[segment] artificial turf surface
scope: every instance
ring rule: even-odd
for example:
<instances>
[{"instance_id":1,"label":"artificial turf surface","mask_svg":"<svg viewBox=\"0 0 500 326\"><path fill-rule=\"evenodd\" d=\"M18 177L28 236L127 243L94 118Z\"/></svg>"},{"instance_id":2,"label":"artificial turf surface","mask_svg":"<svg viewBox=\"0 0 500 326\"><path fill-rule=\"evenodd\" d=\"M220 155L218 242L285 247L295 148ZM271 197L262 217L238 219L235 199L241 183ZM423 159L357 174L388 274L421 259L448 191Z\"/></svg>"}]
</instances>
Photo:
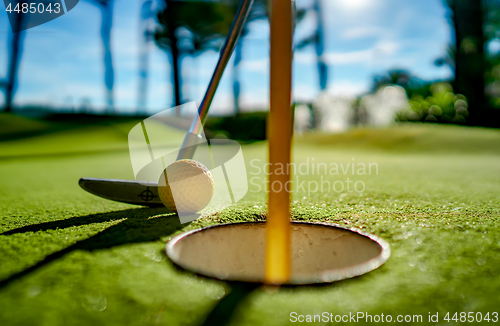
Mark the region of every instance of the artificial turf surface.
<instances>
[{"instance_id":1,"label":"artificial turf surface","mask_svg":"<svg viewBox=\"0 0 500 326\"><path fill-rule=\"evenodd\" d=\"M168 215L161 209L147 209L100 199L81 190L76 183L80 177L134 179L127 147L127 134L135 121L98 124L60 125L1 114L0 123L10 128L0 132L0 248L0 325L250 325L290 325L290 313L311 315L324 313L343 314L362 312L370 314L422 315L425 323L429 313L439 312L440 324L449 324L442 319L447 312L465 312L500 313L500 131L467 127L409 124L380 129L355 129L340 135L311 134L295 138L294 157L295 163L343 163L375 163L379 170L368 175L339 171L339 175L312 173L297 176L301 182L341 181L363 181L366 187L363 192L297 190L293 195L293 219L325 222L360 228L384 238L391 244L392 256L384 266L361 277L323 286L313 286L272 288L230 283L204 278L175 268L164 253L165 243L175 234L202 226L237 221L265 220L266 198L264 190L257 185L265 180L265 175L255 167L265 164L266 142L242 145L250 177L255 178L246 197L235 206L182 226L176 216Z\"/></svg>"}]
</instances>

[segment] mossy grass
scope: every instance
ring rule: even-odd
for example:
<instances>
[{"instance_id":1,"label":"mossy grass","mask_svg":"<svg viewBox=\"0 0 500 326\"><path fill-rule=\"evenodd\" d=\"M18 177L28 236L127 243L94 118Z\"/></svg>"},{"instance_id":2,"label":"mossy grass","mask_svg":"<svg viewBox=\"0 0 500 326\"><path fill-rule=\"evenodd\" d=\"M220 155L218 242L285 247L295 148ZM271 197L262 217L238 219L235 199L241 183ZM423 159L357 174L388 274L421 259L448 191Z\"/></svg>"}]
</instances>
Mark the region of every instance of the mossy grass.
<instances>
[{"instance_id":1,"label":"mossy grass","mask_svg":"<svg viewBox=\"0 0 500 326\"><path fill-rule=\"evenodd\" d=\"M308 315L324 313L345 314L360 312L388 315L421 314L425 323L429 312L439 312L442 320L446 312L500 312L500 204L500 134L499 130L421 124L401 125L380 129L356 129L337 135L311 134L295 139L294 158L296 163L357 164L376 164L378 169L369 173L297 173L292 211L293 219L333 223L361 229L383 237L392 246L392 257L379 269L360 277L324 286L284 287L277 289L230 284L197 276L174 267L164 253L165 243L174 235L186 230L227 222L264 220L266 213L266 195L262 186L266 176L262 169L266 155L266 142L243 145L243 149L251 182L247 196L236 205L188 224L180 224L177 217L160 209L150 209L112 202L90 195L79 188L77 182L80 177L134 179L127 147L127 133L133 122L88 126L76 129L66 128L52 132L5 140L0 143L0 325L200 325L204 322L235 325L290 325L290 312ZM362 181L365 187L362 193L354 191L311 191L314 183L338 181L346 185L347 178L352 181ZM29 130L40 130L51 126L28 122Z\"/></svg>"}]
</instances>

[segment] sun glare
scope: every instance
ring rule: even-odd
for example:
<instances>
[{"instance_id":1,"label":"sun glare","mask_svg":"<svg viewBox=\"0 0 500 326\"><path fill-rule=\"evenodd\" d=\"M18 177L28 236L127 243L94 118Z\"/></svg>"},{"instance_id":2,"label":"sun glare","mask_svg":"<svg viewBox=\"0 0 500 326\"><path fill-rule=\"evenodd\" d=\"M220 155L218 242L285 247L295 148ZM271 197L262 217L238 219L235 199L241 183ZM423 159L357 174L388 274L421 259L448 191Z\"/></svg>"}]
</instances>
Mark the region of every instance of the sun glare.
<instances>
[{"instance_id":1,"label":"sun glare","mask_svg":"<svg viewBox=\"0 0 500 326\"><path fill-rule=\"evenodd\" d=\"M349 10L359 10L364 9L373 5L374 0L336 0L337 3L343 8Z\"/></svg>"}]
</instances>

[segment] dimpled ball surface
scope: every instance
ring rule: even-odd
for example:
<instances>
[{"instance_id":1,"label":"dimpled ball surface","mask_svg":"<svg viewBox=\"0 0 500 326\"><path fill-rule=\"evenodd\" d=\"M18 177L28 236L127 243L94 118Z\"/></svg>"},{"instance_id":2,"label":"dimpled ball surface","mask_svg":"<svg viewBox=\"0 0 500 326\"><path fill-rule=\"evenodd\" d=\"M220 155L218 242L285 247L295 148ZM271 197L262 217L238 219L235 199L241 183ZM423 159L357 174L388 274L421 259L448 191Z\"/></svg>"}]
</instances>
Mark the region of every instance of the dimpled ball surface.
<instances>
[{"instance_id":1,"label":"dimpled ball surface","mask_svg":"<svg viewBox=\"0 0 500 326\"><path fill-rule=\"evenodd\" d=\"M211 200L214 193L214 182L210 171L202 164L194 160L184 159L175 162L169 165L164 171L160 177L158 184L158 192L161 200L167 208L178 213L185 214L193 214L199 212L208 205ZM172 192L173 187L174 195Z\"/></svg>"}]
</instances>

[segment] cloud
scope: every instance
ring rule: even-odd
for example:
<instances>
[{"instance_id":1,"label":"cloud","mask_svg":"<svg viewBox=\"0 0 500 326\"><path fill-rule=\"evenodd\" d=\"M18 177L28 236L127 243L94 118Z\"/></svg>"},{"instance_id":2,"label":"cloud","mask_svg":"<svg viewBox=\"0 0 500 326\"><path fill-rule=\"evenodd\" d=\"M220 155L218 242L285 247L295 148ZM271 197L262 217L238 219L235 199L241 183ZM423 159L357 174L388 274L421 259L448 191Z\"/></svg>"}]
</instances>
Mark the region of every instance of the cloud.
<instances>
[{"instance_id":1,"label":"cloud","mask_svg":"<svg viewBox=\"0 0 500 326\"><path fill-rule=\"evenodd\" d=\"M390 56L395 55L401 47L400 43L387 39L383 39L371 47L366 49L353 51L329 51L323 54L325 60L328 64L337 65L359 63L369 64L373 60L374 56L381 56L379 55ZM312 64L316 63L316 54L311 52L296 52L294 55L294 62L301 64Z\"/></svg>"},{"instance_id":2,"label":"cloud","mask_svg":"<svg viewBox=\"0 0 500 326\"><path fill-rule=\"evenodd\" d=\"M316 62L316 54L309 52L295 52L294 55L293 59L295 63L304 64L312 64Z\"/></svg>"},{"instance_id":3,"label":"cloud","mask_svg":"<svg viewBox=\"0 0 500 326\"><path fill-rule=\"evenodd\" d=\"M349 28L340 33L340 38L347 40L351 40L368 37L378 37L384 34L386 31L385 29L379 26L364 26L362 27L357 27Z\"/></svg>"},{"instance_id":4,"label":"cloud","mask_svg":"<svg viewBox=\"0 0 500 326\"><path fill-rule=\"evenodd\" d=\"M301 83L293 87L293 92L294 96L293 100L299 102L308 102L312 100L317 94L319 90L315 87L313 87L308 84Z\"/></svg>"},{"instance_id":5,"label":"cloud","mask_svg":"<svg viewBox=\"0 0 500 326\"><path fill-rule=\"evenodd\" d=\"M213 72L213 69L211 69L206 66L202 66L200 63L196 62L188 62L187 60L183 60L182 65L182 77L185 78L190 79L194 79L199 81L203 80L208 79L212 76Z\"/></svg>"},{"instance_id":6,"label":"cloud","mask_svg":"<svg viewBox=\"0 0 500 326\"><path fill-rule=\"evenodd\" d=\"M251 109L256 109L254 108L263 109L269 107L269 88L254 88L247 91L240 95L240 104L243 110L246 108Z\"/></svg>"},{"instance_id":7,"label":"cloud","mask_svg":"<svg viewBox=\"0 0 500 326\"><path fill-rule=\"evenodd\" d=\"M377 7L384 6L384 2L380 3L379 1L373 0L320 0L321 2L323 11L328 12L333 12L337 13L337 15L346 17L347 16L352 17L354 16L359 17L359 15L368 15L373 14L373 12Z\"/></svg>"},{"instance_id":8,"label":"cloud","mask_svg":"<svg viewBox=\"0 0 500 326\"><path fill-rule=\"evenodd\" d=\"M258 71L259 72L268 72L269 70L269 60L270 59L266 58L265 59L253 60L245 60L241 62L240 66L241 68L246 70L250 70L254 72Z\"/></svg>"},{"instance_id":9,"label":"cloud","mask_svg":"<svg viewBox=\"0 0 500 326\"><path fill-rule=\"evenodd\" d=\"M373 46L367 49L352 51L329 51L323 54L325 60L328 64L337 65L359 63L369 64L373 60L374 56L384 55L385 57L397 54L401 47L400 43L389 40L382 40ZM298 52L294 54L294 62L301 64L312 64L316 63L316 54L309 52Z\"/></svg>"},{"instance_id":10,"label":"cloud","mask_svg":"<svg viewBox=\"0 0 500 326\"><path fill-rule=\"evenodd\" d=\"M334 1L331 2L333 2L340 7L348 11L351 11L366 10L376 4L376 1L372 0L338 0Z\"/></svg>"},{"instance_id":11,"label":"cloud","mask_svg":"<svg viewBox=\"0 0 500 326\"><path fill-rule=\"evenodd\" d=\"M347 52L329 52L324 55L326 62L330 64L339 64L362 63L366 63L368 64L373 54L373 49L368 49L364 50Z\"/></svg>"},{"instance_id":12,"label":"cloud","mask_svg":"<svg viewBox=\"0 0 500 326\"><path fill-rule=\"evenodd\" d=\"M329 86L327 92L334 95L347 95L358 96L368 91L369 87L368 83L364 82L355 82L344 80L337 80Z\"/></svg>"},{"instance_id":13,"label":"cloud","mask_svg":"<svg viewBox=\"0 0 500 326\"><path fill-rule=\"evenodd\" d=\"M378 51L383 53L387 55L392 55L396 53L400 48L402 43L393 41L386 39L384 39L377 43L374 48L373 51Z\"/></svg>"}]
</instances>

